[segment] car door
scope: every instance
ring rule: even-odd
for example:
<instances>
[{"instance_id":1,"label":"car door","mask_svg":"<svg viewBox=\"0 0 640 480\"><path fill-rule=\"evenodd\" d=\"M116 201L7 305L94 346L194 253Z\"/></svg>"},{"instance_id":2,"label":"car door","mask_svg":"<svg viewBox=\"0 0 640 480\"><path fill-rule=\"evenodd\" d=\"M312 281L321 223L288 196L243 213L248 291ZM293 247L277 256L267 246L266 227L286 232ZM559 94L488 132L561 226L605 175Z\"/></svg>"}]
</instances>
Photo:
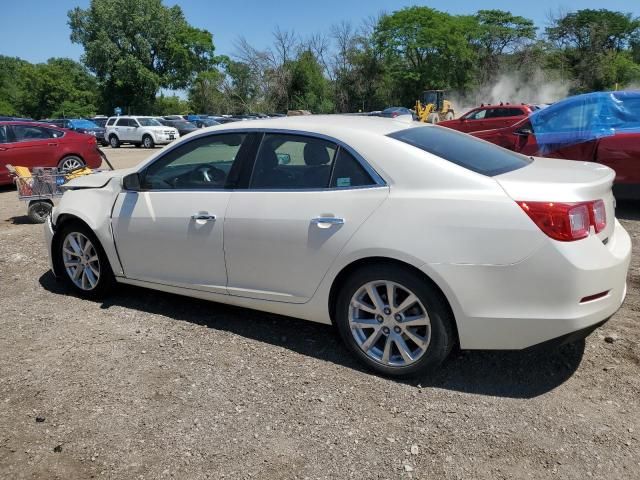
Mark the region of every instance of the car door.
<instances>
[{"instance_id":1,"label":"car door","mask_svg":"<svg viewBox=\"0 0 640 480\"><path fill-rule=\"evenodd\" d=\"M249 142L245 143L246 134L213 134L194 139L166 153L139 173L141 185L139 191L123 191L118 197L113 210L112 221L115 242L126 278L226 294L226 273L223 244L223 229L226 211L231 193L228 183L240 166Z\"/></svg>"},{"instance_id":2,"label":"car door","mask_svg":"<svg viewBox=\"0 0 640 480\"><path fill-rule=\"evenodd\" d=\"M461 126L460 131L467 133L480 130L484 130L484 121L487 111L486 109L478 109L467 114L464 118Z\"/></svg>"},{"instance_id":3,"label":"car door","mask_svg":"<svg viewBox=\"0 0 640 480\"><path fill-rule=\"evenodd\" d=\"M636 184L640 184L640 169L638 165L640 162L640 133L618 133L618 134L601 138L598 142L596 157L597 161L615 170L616 174L616 183Z\"/></svg>"},{"instance_id":4,"label":"car door","mask_svg":"<svg viewBox=\"0 0 640 480\"><path fill-rule=\"evenodd\" d=\"M9 145L4 147L9 149L10 163L16 166L24 166L30 169L37 166L52 167L56 167L58 161L59 143L64 134L63 131L53 129L29 124L14 124L10 127L13 133L13 142Z\"/></svg>"},{"instance_id":5,"label":"car door","mask_svg":"<svg viewBox=\"0 0 640 480\"><path fill-rule=\"evenodd\" d=\"M261 141L247 189L233 191L225 219L225 249L228 278L228 291L230 295L296 303L302 303L311 298L330 266L341 250L366 219L387 197L388 189L381 178L367 167L363 160L346 146L333 141L300 134L266 132Z\"/></svg>"},{"instance_id":6,"label":"car door","mask_svg":"<svg viewBox=\"0 0 640 480\"><path fill-rule=\"evenodd\" d=\"M8 136L11 134L9 124L0 124L0 185L11 183L11 178L6 167L7 163L12 164L11 156L12 142Z\"/></svg>"},{"instance_id":7,"label":"car door","mask_svg":"<svg viewBox=\"0 0 640 480\"><path fill-rule=\"evenodd\" d=\"M124 118L120 117L116 121L114 129L118 137L121 141L127 142L132 140L131 132L132 128L131 126L132 120L128 118Z\"/></svg>"}]
</instances>

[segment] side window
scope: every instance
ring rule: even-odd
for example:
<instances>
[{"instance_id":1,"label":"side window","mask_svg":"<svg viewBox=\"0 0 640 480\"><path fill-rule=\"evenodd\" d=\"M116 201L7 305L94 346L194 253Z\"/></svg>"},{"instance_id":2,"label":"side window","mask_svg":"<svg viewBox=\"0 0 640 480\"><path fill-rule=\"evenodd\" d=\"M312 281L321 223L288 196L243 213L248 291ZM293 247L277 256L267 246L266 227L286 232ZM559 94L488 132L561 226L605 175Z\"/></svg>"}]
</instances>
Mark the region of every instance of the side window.
<instances>
[{"instance_id":1,"label":"side window","mask_svg":"<svg viewBox=\"0 0 640 480\"><path fill-rule=\"evenodd\" d=\"M168 153L149 166L145 171L142 187L146 189L162 190L179 189L217 189L224 188L230 171L237 158L246 134L221 134L195 139Z\"/></svg>"},{"instance_id":2,"label":"side window","mask_svg":"<svg viewBox=\"0 0 640 480\"><path fill-rule=\"evenodd\" d=\"M48 133L50 138L60 138L64 136L64 132L59 130L49 129L48 128L46 129Z\"/></svg>"},{"instance_id":3,"label":"side window","mask_svg":"<svg viewBox=\"0 0 640 480\"><path fill-rule=\"evenodd\" d=\"M43 127L39 127L26 125L14 125L13 129L17 142L26 141L40 140L52 138L51 134L52 130Z\"/></svg>"},{"instance_id":4,"label":"side window","mask_svg":"<svg viewBox=\"0 0 640 480\"><path fill-rule=\"evenodd\" d=\"M518 108L511 108L510 110L509 108L506 116L520 116L525 114L526 113L522 110Z\"/></svg>"},{"instance_id":5,"label":"side window","mask_svg":"<svg viewBox=\"0 0 640 480\"><path fill-rule=\"evenodd\" d=\"M363 186L374 185L375 183L362 165L347 151L343 148L340 148L335 163L331 184L331 188L345 188Z\"/></svg>"},{"instance_id":6,"label":"side window","mask_svg":"<svg viewBox=\"0 0 640 480\"><path fill-rule=\"evenodd\" d=\"M112 118L109 118L106 123L105 126L110 126L114 125L116 119Z\"/></svg>"},{"instance_id":7,"label":"side window","mask_svg":"<svg viewBox=\"0 0 640 480\"><path fill-rule=\"evenodd\" d=\"M490 109L486 110L485 119L503 117L504 115L504 110L506 109L498 108L492 108L494 109Z\"/></svg>"},{"instance_id":8,"label":"side window","mask_svg":"<svg viewBox=\"0 0 640 480\"><path fill-rule=\"evenodd\" d=\"M7 133L7 129L6 125L0 125L0 144L7 143L8 139Z\"/></svg>"},{"instance_id":9,"label":"side window","mask_svg":"<svg viewBox=\"0 0 640 480\"><path fill-rule=\"evenodd\" d=\"M486 108L481 110L478 110L468 115L466 118L470 120L479 120L484 119L487 112Z\"/></svg>"},{"instance_id":10,"label":"side window","mask_svg":"<svg viewBox=\"0 0 640 480\"><path fill-rule=\"evenodd\" d=\"M249 188L258 189L293 189L328 188L330 181L332 166L337 148L335 144L322 139L297 135L279 134L265 134L261 143L255 163Z\"/></svg>"},{"instance_id":11,"label":"side window","mask_svg":"<svg viewBox=\"0 0 640 480\"><path fill-rule=\"evenodd\" d=\"M130 122L128 118L123 118L121 117L117 119L116 126L121 126L123 127L128 126L130 125L129 121Z\"/></svg>"}]
</instances>

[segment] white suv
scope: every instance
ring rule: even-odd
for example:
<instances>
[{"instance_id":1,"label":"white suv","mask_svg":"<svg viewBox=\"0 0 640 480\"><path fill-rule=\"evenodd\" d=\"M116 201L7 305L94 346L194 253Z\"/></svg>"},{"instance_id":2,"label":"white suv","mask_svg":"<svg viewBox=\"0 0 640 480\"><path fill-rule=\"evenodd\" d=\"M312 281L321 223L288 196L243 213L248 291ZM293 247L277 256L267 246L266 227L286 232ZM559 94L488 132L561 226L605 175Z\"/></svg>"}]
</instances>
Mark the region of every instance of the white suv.
<instances>
[{"instance_id":1,"label":"white suv","mask_svg":"<svg viewBox=\"0 0 640 480\"><path fill-rule=\"evenodd\" d=\"M118 117L110 117L107 121L105 127L105 137L112 148L116 148L125 143L133 144L138 147L152 148L157 144L167 144L179 137L178 130L172 127L165 126L152 117L142 116L120 116Z\"/></svg>"}]
</instances>

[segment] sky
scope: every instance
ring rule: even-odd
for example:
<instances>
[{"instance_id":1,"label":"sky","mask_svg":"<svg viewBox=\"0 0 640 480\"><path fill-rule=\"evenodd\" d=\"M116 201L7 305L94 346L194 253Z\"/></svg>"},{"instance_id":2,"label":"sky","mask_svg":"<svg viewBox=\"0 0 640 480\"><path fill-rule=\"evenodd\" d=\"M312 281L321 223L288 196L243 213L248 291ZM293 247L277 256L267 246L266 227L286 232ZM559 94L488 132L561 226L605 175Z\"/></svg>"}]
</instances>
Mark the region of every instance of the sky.
<instances>
[{"instance_id":1,"label":"sky","mask_svg":"<svg viewBox=\"0 0 640 480\"><path fill-rule=\"evenodd\" d=\"M630 13L640 18L640 0L548 0L524 1L502 0L433 0L426 2L402 0L234 0L164 0L166 5L180 4L188 22L197 27L206 29L213 34L217 54L234 55L236 43L239 37L245 37L255 48L262 49L271 45L273 30L278 26L284 30L293 30L303 38L315 33L329 33L331 25L347 20L357 26L365 18L383 12L392 12L407 6L424 5L454 14L469 14L481 9L502 9L532 19L539 28L546 26L550 13L588 8L606 8ZM67 24L67 11L77 6L86 8L90 0L27 0L17 1L1 0L3 4L0 15L0 54L20 57L31 62L43 62L52 57L68 57L78 60L83 52L81 46L72 44L69 38L69 28Z\"/></svg>"}]
</instances>

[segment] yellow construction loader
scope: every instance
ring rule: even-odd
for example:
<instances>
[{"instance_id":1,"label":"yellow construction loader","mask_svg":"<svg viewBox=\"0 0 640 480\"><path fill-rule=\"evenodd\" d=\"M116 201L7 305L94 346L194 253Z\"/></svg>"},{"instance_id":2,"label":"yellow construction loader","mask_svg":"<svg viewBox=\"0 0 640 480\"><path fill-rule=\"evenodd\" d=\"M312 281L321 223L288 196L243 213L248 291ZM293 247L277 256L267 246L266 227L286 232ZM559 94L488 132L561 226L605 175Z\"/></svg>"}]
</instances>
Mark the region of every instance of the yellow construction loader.
<instances>
[{"instance_id":1,"label":"yellow construction loader","mask_svg":"<svg viewBox=\"0 0 640 480\"><path fill-rule=\"evenodd\" d=\"M416 101L415 110L418 120L422 122L437 123L443 120L449 120L454 119L455 115L451 102L445 99L446 92L443 90L428 90L423 92L422 98Z\"/></svg>"}]
</instances>

